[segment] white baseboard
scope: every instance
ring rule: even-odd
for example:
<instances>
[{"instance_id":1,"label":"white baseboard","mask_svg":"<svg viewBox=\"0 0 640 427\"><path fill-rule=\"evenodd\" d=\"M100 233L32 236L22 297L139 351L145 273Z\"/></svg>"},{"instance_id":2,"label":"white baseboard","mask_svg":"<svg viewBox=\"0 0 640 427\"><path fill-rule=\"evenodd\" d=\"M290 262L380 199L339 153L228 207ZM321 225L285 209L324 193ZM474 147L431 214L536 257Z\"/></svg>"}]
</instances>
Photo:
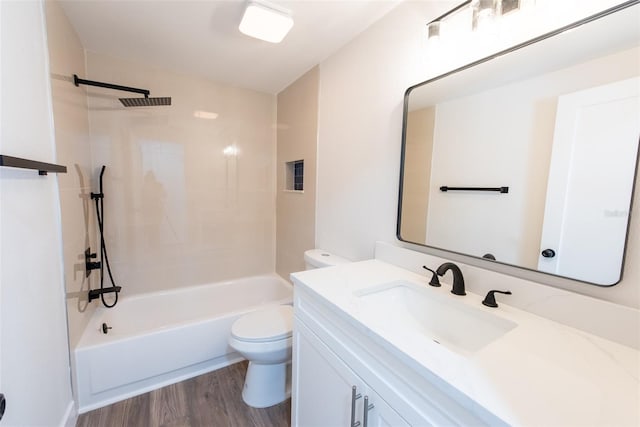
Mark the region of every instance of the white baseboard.
<instances>
[{"instance_id":1,"label":"white baseboard","mask_svg":"<svg viewBox=\"0 0 640 427\"><path fill-rule=\"evenodd\" d=\"M69 402L67 409L60 425L62 427L75 427L78 417L78 413L76 409L75 403L73 400Z\"/></svg>"}]
</instances>

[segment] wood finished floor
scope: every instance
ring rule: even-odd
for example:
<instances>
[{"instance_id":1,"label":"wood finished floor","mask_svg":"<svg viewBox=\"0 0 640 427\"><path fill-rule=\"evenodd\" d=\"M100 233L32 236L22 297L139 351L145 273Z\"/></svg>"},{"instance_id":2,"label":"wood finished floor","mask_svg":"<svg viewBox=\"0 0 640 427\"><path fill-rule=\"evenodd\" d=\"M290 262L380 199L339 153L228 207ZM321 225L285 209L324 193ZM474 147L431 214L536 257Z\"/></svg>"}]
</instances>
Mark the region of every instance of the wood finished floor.
<instances>
[{"instance_id":1,"label":"wood finished floor","mask_svg":"<svg viewBox=\"0 0 640 427\"><path fill-rule=\"evenodd\" d=\"M120 426L135 427L197 427L201 426L230 427L289 427L291 408L290 399L278 405L269 408L259 409L250 407L243 402L241 394L248 362L241 362L219 370L175 384L80 415L76 427L116 427Z\"/></svg>"}]
</instances>

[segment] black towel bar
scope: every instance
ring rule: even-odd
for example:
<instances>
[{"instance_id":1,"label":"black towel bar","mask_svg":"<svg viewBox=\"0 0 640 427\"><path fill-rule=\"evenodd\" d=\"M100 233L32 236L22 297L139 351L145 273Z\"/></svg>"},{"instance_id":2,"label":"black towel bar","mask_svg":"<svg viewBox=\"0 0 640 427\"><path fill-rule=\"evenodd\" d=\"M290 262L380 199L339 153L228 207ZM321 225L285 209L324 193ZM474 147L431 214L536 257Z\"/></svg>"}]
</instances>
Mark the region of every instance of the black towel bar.
<instances>
[{"instance_id":1,"label":"black towel bar","mask_svg":"<svg viewBox=\"0 0 640 427\"><path fill-rule=\"evenodd\" d=\"M444 192L451 191L487 191L491 192L508 193L509 191L509 186L497 187L458 187L440 186L440 190Z\"/></svg>"},{"instance_id":2,"label":"black towel bar","mask_svg":"<svg viewBox=\"0 0 640 427\"><path fill-rule=\"evenodd\" d=\"M5 167L9 167L37 170L40 175L47 175L48 172L57 173L67 173L67 167L65 166L47 163L26 159L3 155L0 155L0 166Z\"/></svg>"}]
</instances>

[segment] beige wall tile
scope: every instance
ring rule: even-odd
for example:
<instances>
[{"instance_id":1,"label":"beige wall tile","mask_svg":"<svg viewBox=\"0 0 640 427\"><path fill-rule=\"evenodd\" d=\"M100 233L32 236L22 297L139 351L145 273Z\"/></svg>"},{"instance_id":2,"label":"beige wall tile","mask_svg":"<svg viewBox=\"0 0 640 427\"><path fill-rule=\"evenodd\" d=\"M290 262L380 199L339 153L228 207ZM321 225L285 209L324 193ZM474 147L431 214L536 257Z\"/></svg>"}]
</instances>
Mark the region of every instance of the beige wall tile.
<instances>
[{"instance_id":1,"label":"beige wall tile","mask_svg":"<svg viewBox=\"0 0 640 427\"><path fill-rule=\"evenodd\" d=\"M432 157L435 116L435 107L430 107L408 113L407 121L406 152L404 160L404 177L402 193L402 204L403 208L400 234L404 240L425 244Z\"/></svg>"},{"instance_id":2,"label":"beige wall tile","mask_svg":"<svg viewBox=\"0 0 640 427\"><path fill-rule=\"evenodd\" d=\"M316 162L318 118L319 68L315 67L277 95L278 125L277 138L278 142L277 157L277 229L276 272L288 281L290 273L304 269L303 251L315 247ZM286 162L304 160L304 192L285 192L285 174Z\"/></svg>"},{"instance_id":3,"label":"beige wall tile","mask_svg":"<svg viewBox=\"0 0 640 427\"><path fill-rule=\"evenodd\" d=\"M141 64L88 52L87 61L90 79L151 90L151 96L172 96L172 106L166 107L123 108L117 97L136 97L136 94L96 88L89 88L89 113L92 137L94 169L106 165L104 180L105 204L105 237L115 278L126 295L219 281L244 276L273 272L275 256L275 96L268 94L216 84L205 79L172 73ZM224 154L226 147L235 147L236 155Z\"/></svg>"}]
</instances>

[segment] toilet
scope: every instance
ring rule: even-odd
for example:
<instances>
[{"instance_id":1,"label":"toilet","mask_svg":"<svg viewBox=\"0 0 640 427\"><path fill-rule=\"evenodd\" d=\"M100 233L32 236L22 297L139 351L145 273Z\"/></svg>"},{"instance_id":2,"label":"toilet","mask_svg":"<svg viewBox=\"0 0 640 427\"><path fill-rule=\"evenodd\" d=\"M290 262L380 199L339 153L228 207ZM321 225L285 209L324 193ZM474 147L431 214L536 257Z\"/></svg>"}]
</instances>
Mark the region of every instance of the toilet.
<instances>
[{"instance_id":1,"label":"toilet","mask_svg":"<svg viewBox=\"0 0 640 427\"><path fill-rule=\"evenodd\" d=\"M317 268L322 268L352 262L346 259L335 255L321 249L313 249L305 251L304 255L305 265L305 270L309 270Z\"/></svg>"},{"instance_id":2,"label":"toilet","mask_svg":"<svg viewBox=\"0 0 640 427\"><path fill-rule=\"evenodd\" d=\"M229 345L249 361L242 394L244 402L250 406L258 408L264 408L278 404L290 397L291 390L290 383L290 370L292 346L293 307L288 305L280 306L258 310L242 316L233 323L229 340ZM304 252L305 268L310 269L326 267L348 262L348 260L318 249L313 249Z\"/></svg>"}]
</instances>

